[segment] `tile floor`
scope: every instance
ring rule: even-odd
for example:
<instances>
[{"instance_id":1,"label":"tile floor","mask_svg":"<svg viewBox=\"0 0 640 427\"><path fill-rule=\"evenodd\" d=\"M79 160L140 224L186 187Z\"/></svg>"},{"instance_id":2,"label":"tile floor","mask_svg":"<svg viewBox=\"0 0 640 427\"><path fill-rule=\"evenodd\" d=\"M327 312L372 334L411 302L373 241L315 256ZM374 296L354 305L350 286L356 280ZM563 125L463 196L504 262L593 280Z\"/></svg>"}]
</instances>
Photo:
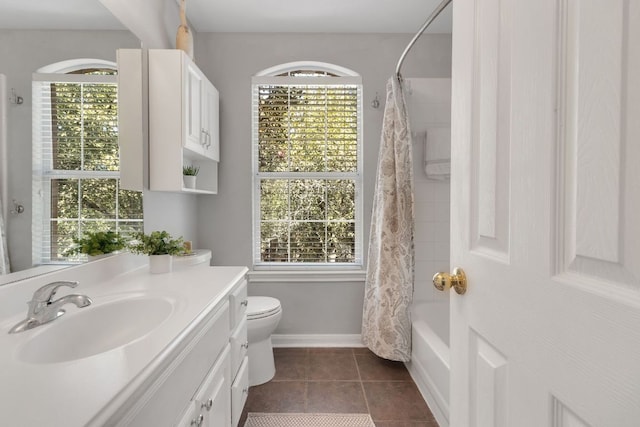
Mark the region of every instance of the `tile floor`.
<instances>
[{"instance_id":1,"label":"tile floor","mask_svg":"<svg viewBox=\"0 0 640 427\"><path fill-rule=\"evenodd\" d=\"M438 425L410 376L403 363L387 361L376 356L366 348L275 348L274 352L276 371L274 379L268 383L250 388L248 398L239 426L243 426L247 412L370 413L377 427L437 427Z\"/></svg>"}]
</instances>

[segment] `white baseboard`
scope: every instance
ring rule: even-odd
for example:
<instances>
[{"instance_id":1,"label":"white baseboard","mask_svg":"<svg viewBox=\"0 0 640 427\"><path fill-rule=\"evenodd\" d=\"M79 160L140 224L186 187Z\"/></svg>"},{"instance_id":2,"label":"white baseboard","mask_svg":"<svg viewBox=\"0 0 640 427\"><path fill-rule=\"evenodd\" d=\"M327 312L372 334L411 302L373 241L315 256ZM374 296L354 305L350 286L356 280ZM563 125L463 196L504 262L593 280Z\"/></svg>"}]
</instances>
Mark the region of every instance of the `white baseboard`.
<instances>
[{"instance_id":1,"label":"white baseboard","mask_svg":"<svg viewBox=\"0 0 640 427\"><path fill-rule=\"evenodd\" d=\"M443 397L438 393L434 383L419 362L415 360L405 363L405 364L411 376L440 427L449 427L449 406Z\"/></svg>"},{"instance_id":2,"label":"white baseboard","mask_svg":"<svg viewBox=\"0 0 640 427\"><path fill-rule=\"evenodd\" d=\"M365 347L362 343L360 334L272 334L272 343L274 347Z\"/></svg>"}]
</instances>

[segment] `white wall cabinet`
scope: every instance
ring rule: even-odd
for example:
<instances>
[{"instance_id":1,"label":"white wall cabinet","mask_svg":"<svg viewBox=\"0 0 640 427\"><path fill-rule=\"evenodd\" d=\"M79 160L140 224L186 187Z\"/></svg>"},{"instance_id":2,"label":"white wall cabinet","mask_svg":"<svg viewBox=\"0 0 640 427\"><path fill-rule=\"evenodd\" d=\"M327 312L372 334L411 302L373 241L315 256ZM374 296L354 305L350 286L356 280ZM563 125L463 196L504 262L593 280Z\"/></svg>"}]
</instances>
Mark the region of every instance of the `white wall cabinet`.
<instances>
[{"instance_id":1,"label":"white wall cabinet","mask_svg":"<svg viewBox=\"0 0 640 427\"><path fill-rule=\"evenodd\" d=\"M152 191L188 192L206 194L216 194L218 182L219 142L219 93L193 61L182 50L168 49L149 49L149 167L150 179L149 186ZM199 166L200 170L197 179L196 189L184 188L181 168L185 165Z\"/></svg>"}]
</instances>

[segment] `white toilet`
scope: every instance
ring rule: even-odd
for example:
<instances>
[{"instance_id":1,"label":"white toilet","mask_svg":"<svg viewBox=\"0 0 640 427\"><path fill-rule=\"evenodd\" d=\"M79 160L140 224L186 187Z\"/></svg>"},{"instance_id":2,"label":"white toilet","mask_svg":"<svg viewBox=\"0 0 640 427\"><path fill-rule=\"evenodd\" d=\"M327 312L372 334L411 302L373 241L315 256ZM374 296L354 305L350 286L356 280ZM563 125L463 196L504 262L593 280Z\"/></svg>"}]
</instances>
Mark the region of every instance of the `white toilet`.
<instances>
[{"instance_id":1,"label":"white toilet","mask_svg":"<svg viewBox=\"0 0 640 427\"><path fill-rule=\"evenodd\" d=\"M280 301L276 298L260 296L248 296L247 315L248 348L249 378L249 385L252 386L262 384L267 382L273 378L275 374L275 366L271 339L271 335L276 328L280 320L282 313Z\"/></svg>"}]
</instances>

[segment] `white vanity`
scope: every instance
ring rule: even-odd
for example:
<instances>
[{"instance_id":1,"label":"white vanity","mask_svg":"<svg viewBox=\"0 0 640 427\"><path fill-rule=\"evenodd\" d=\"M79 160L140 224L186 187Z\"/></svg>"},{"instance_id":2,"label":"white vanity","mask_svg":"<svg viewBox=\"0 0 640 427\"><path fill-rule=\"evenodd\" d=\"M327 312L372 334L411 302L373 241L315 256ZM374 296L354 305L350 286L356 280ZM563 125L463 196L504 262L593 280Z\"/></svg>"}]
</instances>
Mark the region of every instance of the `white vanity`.
<instances>
[{"instance_id":1,"label":"white vanity","mask_svg":"<svg viewBox=\"0 0 640 427\"><path fill-rule=\"evenodd\" d=\"M150 274L144 257L127 254L0 287L0 415L3 425L38 426L237 426L248 392L246 322L246 267L179 266L167 274ZM94 302L88 307L65 306L67 313L50 323L17 334L8 334L9 329L24 318L27 303L35 289L55 280L79 280L80 286L68 292L60 288L60 297L67 293L85 294Z\"/></svg>"}]
</instances>

